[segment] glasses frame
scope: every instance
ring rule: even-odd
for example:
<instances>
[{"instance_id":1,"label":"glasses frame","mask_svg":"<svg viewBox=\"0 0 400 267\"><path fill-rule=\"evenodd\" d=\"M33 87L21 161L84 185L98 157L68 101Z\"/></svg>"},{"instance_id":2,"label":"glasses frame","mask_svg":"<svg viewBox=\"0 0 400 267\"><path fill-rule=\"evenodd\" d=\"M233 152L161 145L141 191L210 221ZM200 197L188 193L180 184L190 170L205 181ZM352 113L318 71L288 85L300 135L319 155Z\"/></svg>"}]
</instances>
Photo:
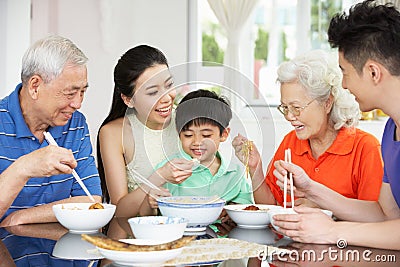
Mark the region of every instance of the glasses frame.
<instances>
[{"instance_id":1,"label":"glasses frame","mask_svg":"<svg viewBox=\"0 0 400 267\"><path fill-rule=\"evenodd\" d=\"M278 106L277 107L278 111L285 116L286 116L290 113L295 116L300 116L301 112L306 108L314 101L317 99L315 98L313 99L305 105L301 107L295 107L291 105L285 105L281 104Z\"/></svg>"}]
</instances>

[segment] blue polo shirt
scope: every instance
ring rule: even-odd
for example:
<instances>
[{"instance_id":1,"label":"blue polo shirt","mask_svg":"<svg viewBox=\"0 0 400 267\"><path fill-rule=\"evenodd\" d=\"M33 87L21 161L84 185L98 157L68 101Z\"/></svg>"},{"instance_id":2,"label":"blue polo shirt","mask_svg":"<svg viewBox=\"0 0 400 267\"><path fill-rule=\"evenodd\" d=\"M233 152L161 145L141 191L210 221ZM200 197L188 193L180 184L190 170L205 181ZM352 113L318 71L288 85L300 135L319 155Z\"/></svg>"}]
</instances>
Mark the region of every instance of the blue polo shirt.
<instances>
[{"instance_id":1,"label":"blue polo shirt","mask_svg":"<svg viewBox=\"0 0 400 267\"><path fill-rule=\"evenodd\" d=\"M384 163L384 172L383 183L390 183L391 190L394 197L398 206L400 207L400 141L396 141L394 140L396 130L396 126L392 118L389 118L386 124L383 135L382 140L381 147L382 155Z\"/></svg>"},{"instance_id":2,"label":"blue polo shirt","mask_svg":"<svg viewBox=\"0 0 400 267\"><path fill-rule=\"evenodd\" d=\"M245 173L239 165L235 164L228 165L218 151L216 155L221 161L221 165L214 176L207 167L202 165L197 166L193 171L191 176L181 183L179 184L173 184L168 182L163 185L165 186L173 196L212 196L216 195L225 200L227 203L232 202L242 204L247 204L254 203L250 184L246 180ZM182 151L169 159L181 157L189 160L193 159L186 153ZM156 166L156 169L164 165L167 161L167 159Z\"/></svg>"},{"instance_id":3,"label":"blue polo shirt","mask_svg":"<svg viewBox=\"0 0 400 267\"><path fill-rule=\"evenodd\" d=\"M8 96L1 100L0 105L0 174L6 169L17 159L22 156L44 147L48 146L47 141L40 142L32 133L28 127L23 117L19 101L19 92L23 84L19 84L13 92ZM93 195L101 195L101 189L99 176L93 155L89 132L85 117L82 113L76 111L66 125L62 126L51 127L47 130L51 133L58 145L71 150L78 164L75 170ZM48 177L30 178L0 221L13 211L38 206L71 197L85 195L85 193L73 177L72 174L64 174Z\"/></svg>"}]
</instances>

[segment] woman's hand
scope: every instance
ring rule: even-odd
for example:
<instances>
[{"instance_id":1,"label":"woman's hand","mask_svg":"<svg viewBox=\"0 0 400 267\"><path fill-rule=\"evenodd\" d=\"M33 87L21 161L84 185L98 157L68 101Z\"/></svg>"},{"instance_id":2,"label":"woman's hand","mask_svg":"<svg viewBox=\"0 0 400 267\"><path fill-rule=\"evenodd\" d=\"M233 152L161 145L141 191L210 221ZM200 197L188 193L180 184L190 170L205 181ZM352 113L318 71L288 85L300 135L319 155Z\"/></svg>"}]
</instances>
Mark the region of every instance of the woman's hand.
<instances>
[{"instance_id":1,"label":"woman's hand","mask_svg":"<svg viewBox=\"0 0 400 267\"><path fill-rule=\"evenodd\" d=\"M185 180L192 175L192 169L194 162L192 161L181 158L176 158L169 161L157 170L157 172L165 181L166 182L171 182L169 183L177 184L181 183Z\"/></svg>"},{"instance_id":2,"label":"woman's hand","mask_svg":"<svg viewBox=\"0 0 400 267\"><path fill-rule=\"evenodd\" d=\"M152 209L158 209L158 206L157 199L161 197L167 197L171 196L171 194L168 189L164 188L160 188L160 190L151 189L149 192L147 197L148 201L149 204Z\"/></svg>"},{"instance_id":3,"label":"woman's hand","mask_svg":"<svg viewBox=\"0 0 400 267\"><path fill-rule=\"evenodd\" d=\"M239 134L233 139L232 143L233 149L234 147L236 157L245 165L247 164L250 172L252 174L261 163L261 158L259 153L255 145L252 143L251 149L248 151L246 151L245 145L249 140L245 137ZM248 156L247 154L246 152L248 152Z\"/></svg>"},{"instance_id":4,"label":"woman's hand","mask_svg":"<svg viewBox=\"0 0 400 267\"><path fill-rule=\"evenodd\" d=\"M295 193L296 197L305 197L305 193L310 186L312 182L311 178L310 178L302 168L292 163L288 163L282 160L274 161L275 170L272 172L277 179L277 184L282 190L284 187L284 178L286 175L289 179L288 172L292 173L293 180ZM287 187L288 191L290 190L290 186Z\"/></svg>"}]
</instances>

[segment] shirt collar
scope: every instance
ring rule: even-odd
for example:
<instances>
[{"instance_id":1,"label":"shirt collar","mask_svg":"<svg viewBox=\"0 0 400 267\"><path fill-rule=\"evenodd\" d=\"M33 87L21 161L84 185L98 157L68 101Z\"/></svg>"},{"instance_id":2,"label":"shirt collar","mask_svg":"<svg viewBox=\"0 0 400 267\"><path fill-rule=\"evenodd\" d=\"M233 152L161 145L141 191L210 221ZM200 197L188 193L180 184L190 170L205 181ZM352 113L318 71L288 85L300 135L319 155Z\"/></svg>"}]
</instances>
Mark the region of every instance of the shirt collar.
<instances>
[{"instance_id":1,"label":"shirt collar","mask_svg":"<svg viewBox=\"0 0 400 267\"><path fill-rule=\"evenodd\" d=\"M9 101L8 108L10 115L15 123L19 127L16 127L16 136L17 138L28 137L33 137L33 135L26 122L22 114L19 97L20 90L22 89L22 83L21 83L16 86L16 87L14 91L9 95ZM58 126L54 127L50 127L48 130L52 135L55 139L61 137L62 135L62 131L63 127L61 126Z\"/></svg>"},{"instance_id":2,"label":"shirt collar","mask_svg":"<svg viewBox=\"0 0 400 267\"><path fill-rule=\"evenodd\" d=\"M328 153L340 155L344 155L349 154L352 150L354 146L356 130L355 128L346 128L344 127L339 130L337 135L332 145L327 149L325 153ZM294 151L297 155L302 155L306 153L312 154L308 139L306 140L299 140L295 146Z\"/></svg>"}]
</instances>

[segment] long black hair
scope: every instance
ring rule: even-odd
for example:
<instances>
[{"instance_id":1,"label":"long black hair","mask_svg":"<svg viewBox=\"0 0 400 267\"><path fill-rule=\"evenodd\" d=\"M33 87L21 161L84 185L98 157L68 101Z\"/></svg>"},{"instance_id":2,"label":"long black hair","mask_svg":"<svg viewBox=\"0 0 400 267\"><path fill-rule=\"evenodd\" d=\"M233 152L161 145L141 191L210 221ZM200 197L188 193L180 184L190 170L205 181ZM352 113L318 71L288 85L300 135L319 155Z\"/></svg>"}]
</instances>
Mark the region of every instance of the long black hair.
<instances>
[{"instance_id":1,"label":"long black hair","mask_svg":"<svg viewBox=\"0 0 400 267\"><path fill-rule=\"evenodd\" d=\"M112 121L125 116L127 106L126 105L121 97L122 94L128 97L132 97L135 90L137 80L145 70L156 65L166 65L168 68L168 63L164 54L156 48L146 45L140 45L130 49L122 55L114 69L114 89L112 102L110 111L108 115L102 123L99 129L98 134L103 126ZM103 201L107 203L110 201L110 197L107 188L105 173L100 150L99 133L97 136L97 159L99 175L101 180L101 184L103 196Z\"/></svg>"}]
</instances>

